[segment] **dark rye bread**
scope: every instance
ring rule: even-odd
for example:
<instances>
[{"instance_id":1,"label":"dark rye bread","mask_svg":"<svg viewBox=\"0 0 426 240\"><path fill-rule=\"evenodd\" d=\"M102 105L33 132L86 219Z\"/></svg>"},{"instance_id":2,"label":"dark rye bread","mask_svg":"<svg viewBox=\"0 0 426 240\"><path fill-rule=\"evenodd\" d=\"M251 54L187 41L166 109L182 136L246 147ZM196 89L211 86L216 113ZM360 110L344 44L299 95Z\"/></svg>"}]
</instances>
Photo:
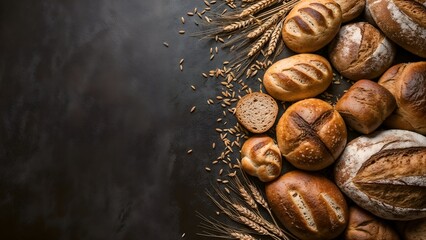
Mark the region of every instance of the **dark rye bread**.
<instances>
[{"instance_id":1,"label":"dark rye bread","mask_svg":"<svg viewBox=\"0 0 426 240\"><path fill-rule=\"evenodd\" d=\"M277 117L278 111L278 106L276 102L272 97L267 94L258 92L254 92L244 96L238 101L235 114L239 123L243 126L249 131L253 133L263 133L269 130L274 124Z\"/></svg>"},{"instance_id":2,"label":"dark rye bread","mask_svg":"<svg viewBox=\"0 0 426 240\"><path fill-rule=\"evenodd\" d=\"M282 32L283 39L287 47L296 52L301 53L313 52L319 50L330 42L338 32L342 21L342 12L339 5L332 0L307 0L298 2L286 17L283 27Z\"/></svg>"}]
</instances>

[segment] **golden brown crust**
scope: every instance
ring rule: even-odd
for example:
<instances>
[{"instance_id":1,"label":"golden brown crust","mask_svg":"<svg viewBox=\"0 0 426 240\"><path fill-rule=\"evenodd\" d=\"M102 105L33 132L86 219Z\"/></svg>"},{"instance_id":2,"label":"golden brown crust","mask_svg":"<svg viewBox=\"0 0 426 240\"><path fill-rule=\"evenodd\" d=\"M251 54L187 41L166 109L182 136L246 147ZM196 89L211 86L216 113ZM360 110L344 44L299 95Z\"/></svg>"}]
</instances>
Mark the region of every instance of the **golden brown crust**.
<instances>
[{"instance_id":1,"label":"golden brown crust","mask_svg":"<svg viewBox=\"0 0 426 240\"><path fill-rule=\"evenodd\" d=\"M342 18L343 22L347 22L352 20L357 17L363 12L365 5L365 0L333 0L336 2L340 5L342 12Z\"/></svg>"}]
</instances>

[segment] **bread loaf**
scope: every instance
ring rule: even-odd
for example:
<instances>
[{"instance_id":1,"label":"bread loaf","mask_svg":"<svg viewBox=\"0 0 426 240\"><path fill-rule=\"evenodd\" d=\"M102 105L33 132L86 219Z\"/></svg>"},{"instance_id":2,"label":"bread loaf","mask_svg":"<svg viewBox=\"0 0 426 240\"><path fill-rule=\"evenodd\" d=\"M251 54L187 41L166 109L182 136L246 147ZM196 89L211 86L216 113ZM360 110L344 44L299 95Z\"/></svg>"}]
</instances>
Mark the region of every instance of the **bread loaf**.
<instances>
[{"instance_id":1,"label":"bread loaf","mask_svg":"<svg viewBox=\"0 0 426 240\"><path fill-rule=\"evenodd\" d=\"M278 145L282 154L291 164L300 169L313 171L322 169L332 164L338 157L343 150L347 140L347 133L345 123L337 111L329 104L324 101L317 99L306 99L295 103L288 108L284 113L277 124L276 131Z\"/></svg>"},{"instance_id":2,"label":"bread loaf","mask_svg":"<svg viewBox=\"0 0 426 240\"><path fill-rule=\"evenodd\" d=\"M403 129L417 132L424 135L426 134L426 61L420 62L399 64L392 67L383 74L378 83L390 91L394 95L397 104L397 108L393 114L385 121L385 125L391 128Z\"/></svg>"},{"instance_id":3,"label":"bread loaf","mask_svg":"<svg viewBox=\"0 0 426 240\"><path fill-rule=\"evenodd\" d=\"M301 1L290 11L285 20L282 31L282 37L287 47L296 52L300 53L313 52L319 50L330 42L337 33L342 21L342 13L339 5L332 0L304 0L306 1Z\"/></svg>"},{"instance_id":4,"label":"bread loaf","mask_svg":"<svg viewBox=\"0 0 426 240\"><path fill-rule=\"evenodd\" d=\"M416 133L404 130L387 130L369 135L358 137L349 143L340 157L335 166L335 179L336 183L345 194L361 207L382 218L394 220L406 220L417 219L426 217L426 137Z\"/></svg>"},{"instance_id":5,"label":"bread loaf","mask_svg":"<svg viewBox=\"0 0 426 240\"><path fill-rule=\"evenodd\" d=\"M302 240L312 240L333 239L343 232L347 224L348 215L347 204L342 194L334 183L321 175L296 170L289 172L272 182L267 184L265 189L268 202L273 212L287 229L297 237Z\"/></svg>"},{"instance_id":6,"label":"bread loaf","mask_svg":"<svg viewBox=\"0 0 426 240\"><path fill-rule=\"evenodd\" d=\"M368 80L360 80L353 85L349 89L338 101L335 108L344 119L346 124L355 130L364 134L368 134L371 133L379 127L388 116L392 113L396 106L395 98L393 96L388 90L375 82Z\"/></svg>"},{"instance_id":7,"label":"bread loaf","mask_svg":"<svg viewBox=\"0 0 426 240\"><path fill-rule=\"evenodd\" d=\"M341 28L338 35L330 46L329 53L330 61L332 64L341 75L355 81L362 79L373 79L379 76L390 67L394 59L396 51L394 46L382 33L369 23L365 22L358 22L345 25Z\"/></svg>"},{"instance_id":8,"label":"bread loaf","mask_svg":"<svg viewBox=\"0 0 426 240\"><path fill-rule=\"evenodd\" d=\"M384 240L398 240L400 239L396 231L388 223L357 206L353 206L349 208L349 217L348 226L344 233L344 240L375 240L379 239Z\"/></svg>"},{"instance_id":9,"label":"bread loaf","mask_svg":"<svg viewBox=\"0 0 426 240\"><path fill-rule=\"evenodd\" d=\"M331 83L333 76L333 74L331 66L327 59L319 55L313 54L298 54L278 61L269 67L264 75L263 82L265 88L270 95L276 99L283 101L295 101L316 96L326 90Z\"/></svg>"},{"instance_id":10,"label":"bread loaf","mask_svg":"<svg viewBox=\"0 0 426 240\"><path fill-rule=\"evenodd\" d=\"M359 16L363 11L365 6L365 0L333 0L336 2L340 5L342 12L342 20L343 22L347 22L352 20Z\"/></svg>"},{"instance_id":11,"label":"bread loaf","mask_svg":"<svg viewBox=\"0 0 426 240\"><path fill-rule=\"evenodd\" d=\"M426 58L426 5L424 0L366 0L366 8L375 22L384 33L388 37L393 41L408 51L421 57Z\"/></svg>"},{"instance_id":12,"label":"bread loaf","mask_svg":"<svg viewBox=\"0 0 426 240\"><path fill-rule=\"evenodd\" d=\"M410 221L402 222L400 224L404 225L401 234L404 240L425 240L426 238L426 217L422 219Z\"/></svg>"},{"instance_id":13,"label":"bread loaf","mask_svg":"<svg viewBox=\"0 0 426 240\"><path fill-rule=\"evenodd\" d=\"M239 123L252 133L263 133L267 131L274 125L278 112L278 106L276 102L270 95L258 92L254 92L244 96L238 101L235 114Z\"/></svg>"},{"instance_id":14,"label":"bread loaf","mask_svg":"<svg viewBox=\"0 0 426 240\"><path fill-rule=\"evenodd\" d=\"M275 179L281 174L282 162L281 158L281 154L278 147L272 138L265 135L255 135L246 140L243 145L241 151L241 166L244 171L251 175L259 178L263 182L268 182Z\"/></svg>"}]
</instances>

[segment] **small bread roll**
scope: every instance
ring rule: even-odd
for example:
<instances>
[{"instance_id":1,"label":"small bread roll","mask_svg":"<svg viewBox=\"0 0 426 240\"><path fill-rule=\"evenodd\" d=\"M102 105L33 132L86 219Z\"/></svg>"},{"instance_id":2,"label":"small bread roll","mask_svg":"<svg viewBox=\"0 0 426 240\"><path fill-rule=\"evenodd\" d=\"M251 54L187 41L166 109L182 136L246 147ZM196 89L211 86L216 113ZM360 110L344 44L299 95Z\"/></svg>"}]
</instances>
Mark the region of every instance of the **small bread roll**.
<instances>
[{"instance_id":1,"label":"small bread roll","mask_svg":"<svg viewBox=\"0 0 426 240\"><path fill-rule=\"evenodd\" d=\"M264 93L258 92L254 92L244 96L238 101L235 114L239 123L252 133L263 133L267 131L274 125L278 112L278 106L275 100L269 95Z\"/></svg>"},{"instance_id":2,"label":"small bread roll","mask_svg":"<svg viewBox=\"0 0 426 240\"><path fill-rule=\"evenodd\" d=\"M319 50L330 42L335 36L337 34L342 21L342 13L339 5L334 0L306 0L300 2L294 6L287 16L282 29L282 37L287 47L296 52L300 53L313 52Z\"/></svg>"},{"instance_id":3,"label":"small bread roll","mask_svg":"<svg viewBox=\"0 0 426 240\"><path fill-rule=\"evenodd\" d=\"M424 0L366 0L366 8L374 21L388 38L408 51L421 57L426 58L426 5Z\"/></svg>"},{"instance_id":4,"label":"small bread roll","mask_svg":"<svg viewBox=\"0 0 426 240\"><path fill-rule=\"evenodd\" d=\"M342 12L342 18L343 22L347 22L352 20L359 16L363 11L365 6L365 0L333 0L336 2L340 5Z\"/></svg>"},{"instance_id":5,"label":"small bread roll","mask_svg":"<svg viewBox=\"0 0 426 240\"><path fill-rule=\"evenodd\" d=\"M384 121L385 125L391 128L403 129L417 132L426 136L426 61L420 62L399 64L392 67L383 74L378 83L390 91L394 95L397 104L397 108L391 116Z\"/></svg>"},{"instance_id":6,"label":"small bread roll","mask_svg":"<svg viewBox=\"0 0 426 240\"><path fill-rule=\"evenodd\" d=\"M343 232L347 224L348 218L348 213L347 204L342 193L334 183L321 175L296 170L287 173L276 180L266 185L265 190L267 200L273 212L285 227L298 238L302 240L318 240L333 239Z\"/></svg>"},{"instance_id":7,"label":"small bread roll","mask_svg":"<svg viewBox=\"0 0 426 240\"><path fill-rule=\"evenodd\" d=\"M355 81L362 79L373 79L379 76L390 67L394 59L396 51L394 46L380 31L370 24L366 22L360 22L344 25L340 30L338 35L330 46L329 57L331 63L341 75Z\"/></svg>"},{"instance_id":8,"label":"small bread roll","mask_svg":"<svg viewBox=\"0 0 426 240\"><path fill-rule=\"evenodd\" d=\"M306 99L295 103L288 108L284 113L277 124L276 131L278 145L282 154L291 164L300 169L313 171L322 169L332 164L338 157L345 147L347 139L347 131L344 121L340 115L331 105L324 101L317 99Z\"/></svg>"},{"instance_id":9,"label":"small bread roll","mask_svg":"<svg viewBox=\"0 0 426 240\"><path fill-rule=\"evenodd\" d=\"M315 97L327 89L333 78L333 74L331 66L327 59L319 55L313 54L298 54L278 61L269 67L266 72L263 79L263 83L267 92L276 99L283 101L295 101L307 98Z\"/></svg>"},{"instance_id":10,"label":"small bread roll","mask_svg":"<svg viewBox=\"0 0 426 240\"><path fill-rule=\"evenodd\" d=\"M273 180L279 176L281 172L282 165L281 154L279 149L277 145L272 138L265 135L255 135L246 140L243 145L241 151L241 165L242 169L250 175L257 177L263 182L268 182Z\"/></svg>"},{"instance_id":11,"label":"small bread roll","mask_svg":"<svg viewBox=\"0 0 426 240\"><path fill-rule=\"evenodd\" d=\"M348 91L340 98L335 107L345 121L345 123L355 130L364 134L367 134L371 133L379 127L388 116L392 113L396 106L395 98L393 96L388 90L377 83L369 80L360 80L350 87Z\"/></svg>"},{"instance_id":12,"label":"small bread roll","mask_svg":"<svg viewBox=\"0 0 426 240\"><path fill-rule=\"evenodd\" d=\"M352 206L349 210L349 218L348 225L345 231L344 236L344 240L375 240L379 239L388 240L398 240L400 239L396 231L385 221L373 215L361 208L357 206Z\"/></svg>"}]
</instances>

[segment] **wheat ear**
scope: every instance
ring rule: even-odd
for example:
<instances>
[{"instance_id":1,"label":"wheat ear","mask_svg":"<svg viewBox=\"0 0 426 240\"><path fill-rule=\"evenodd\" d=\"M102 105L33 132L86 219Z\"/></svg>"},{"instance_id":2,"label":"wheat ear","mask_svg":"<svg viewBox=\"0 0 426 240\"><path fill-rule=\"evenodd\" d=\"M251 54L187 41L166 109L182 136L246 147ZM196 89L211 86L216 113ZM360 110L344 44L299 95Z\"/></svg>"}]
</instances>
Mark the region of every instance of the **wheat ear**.
<instances>
[{"instance_id":1,"label":"wheat ear","mask_svg":"<svg viewBox=\"0 0 426 240\"><path fill-rule=\"evenodd\" d=\"M255 240L257 239L252 236L248 234L245 234L237 232L233 232L229 234L236 239L243 240Z\"/></svg>"},{"instance_id":2,"label":"wheat ear","mask_svg":"<svg viewBox=\"0 0 426 240\"><path fill-rule=\"evenodd\" d=\"M261 49L269 40L273 31L273 29L268 29L262 36L254 45L250 50L247 55L249 57L251 57Z\"/></svg>"},{"instance_id":3,"label":"wheat ear","mask_svg":"<svg viewBox=\"0 0 426 240\"><path fill-rule=\"evenodd\" d=\"M284 22L280 22L275 28L271 36L271 38L267 48L266 55L266 56L270 56L271 55L275 52L277 44L281 36L282 25L283 23Z\"/></svg>"},{"instance_id":4,"label":"wheat ear","mask_svg":"<svg viewBox=\"0 0 426 240\"><path fill-rule=\"evenodd\" d=\"M265 30L270 28L273 24L275 24L279 21L282 16L287 13L287 10L282 10L277 13L275 13L272 17L267 20L261 25L253 31L251 32L246 36L249 38L255 38L261 35Z\"/></svg>"},{"instance_id":5,"label":"wheat ear","mask_svg":"<svg viewBox=\"0 0 426 240\"><path fill-rule=\"evenodd\" d=\"M239 16L241 18L248 17L246 16L252 15L274 4L278 2L280 2L283 0L261 0L261 1L257 3L252 5L241 12Z\"/></svg>"},{"instance_id":6,"label":"wheat ear","mask_svg":"<svg viewBox=\"0 0 426 240\"><path fill-rule=\"evenodd\" d=\"M223 26L223 31L228 32L230 32L239 29L244 28L256 22L257 21L256 18L253 17L246 20L243 20L235 22L224 27Z\"/></svg>"}]
</instances>

